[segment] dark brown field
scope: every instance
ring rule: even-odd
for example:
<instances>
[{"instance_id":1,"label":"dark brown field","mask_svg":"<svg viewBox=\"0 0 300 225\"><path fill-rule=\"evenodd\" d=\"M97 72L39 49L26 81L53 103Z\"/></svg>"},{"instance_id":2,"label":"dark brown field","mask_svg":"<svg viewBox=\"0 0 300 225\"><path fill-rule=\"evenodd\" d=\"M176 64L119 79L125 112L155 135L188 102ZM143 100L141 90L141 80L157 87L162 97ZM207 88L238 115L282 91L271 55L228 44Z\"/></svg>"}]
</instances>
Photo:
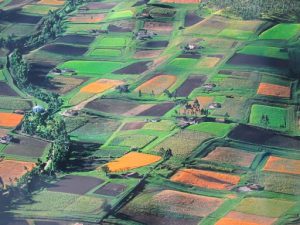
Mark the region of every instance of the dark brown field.
<instances>
[{"instance_id":1,"label":"dark brown field","mask_svg":"<svg viewBox=\"0 0 300 225\"><path fill-rule=\"evenodd\" d=\"M133 63L123 68L113 72L115 74L140 74L148 70L148 63L149 65L151 61L142 61L144 62L139 62Z\"/></svg>"},{"instance_id":2,"label":"dark brown field","mask_svg":"<svg viewBox=\"0 0 300 225\"><path fill-rule=\"evenodd\" d=\"M3 82L0 81L0 95L7 96L19 96L18 93L15 92L7 83Z\"/></svg>"},{"instance_id":3,"label":"dark brown field","mask_svg":"<svg viewBox=\"0 0 300 225\"><path fill-rule=\"evenodd\" d=\"M196 88L200 87L206 81L207 77L204 75L196 76L196 75L194 76L189 76L187 80L176 90L176 93L178 97L185 97L189 96L190 93Z\"/></svg>"},{"instance_id":4,"label":"dark brown field","mask_svg":"<svg viewBox=\"0 0 300 225\"><path fill-rule=\"evenodd\" d=\"M155 105L148 109L144 111L137 115L140 116L162 116L170 110L175 106L175 104L171 102L166 102L168 103L163 103Z\"/></svg>"},{"instance_id":5,"label":"dark brown field","mask_svg":"<svg viewBox=\"0 0 300 225\"><path fill-rule=\"evenodd\" d=\"M126 190L126 185L112 183L108 183L106 184L95 191L94 193L102 195L113 196L117 196Z\"/></svg>"}]
</instances>

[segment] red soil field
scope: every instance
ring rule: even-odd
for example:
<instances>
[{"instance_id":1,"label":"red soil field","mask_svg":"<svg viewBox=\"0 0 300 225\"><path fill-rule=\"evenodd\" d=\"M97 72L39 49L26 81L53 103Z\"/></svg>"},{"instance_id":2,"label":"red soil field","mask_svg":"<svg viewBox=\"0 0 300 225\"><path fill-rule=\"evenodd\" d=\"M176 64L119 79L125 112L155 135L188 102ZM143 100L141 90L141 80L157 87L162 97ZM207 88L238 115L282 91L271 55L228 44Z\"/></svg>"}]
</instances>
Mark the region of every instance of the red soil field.
<instances>
[{"instance_id":1,"label":"red soil field","mask_svg":"<svg viewBox=\"0 0 300 225\"><path fill-rule=\"evenodd\" d=\"M9 113L0 113L0 127L15 127L20 124L20 123L22 120L24 116L19 114Z\"/></svg>"},{"instance_id":2,"label":"red soil field","mask_svg":"<svg viewBox=\"0 0 300 225\"><path fill-rule=\"evenodd\" d=\"M242 213L240 212L233 211L231 212L230 212L224 217L217 222L216 225L272 225L278 219L276 218L271 218L263 216L254 215Z\"/></svg>"},{"instance_id":3,"label":"red soil field","mask_svg":"<svg viewBox=\"0 0 300 225\"><path fill-rule=\"evenodd\" d=\"M294 174L299 175L300 173L300 160L296 160L278 157L274 156L270 156L265 165L263 169L265 171L269 171L283 173Z\"/></svg>"},{"instance_id":4,"label":"red soil field","mask_svg":"<svg viewBox=\"0 0 300 225\"><path fill-rule=\"evenodd\" d=\"M10 185L12 180L12 183L15 183L17 179L18 179L24 175L27 171L31 171L35 166L35 163L31 162L27 162L11 160L0 160L0 176L2 179L5 185ZM27 170L25 168L26 166Z\"/></svg>"},{"instance_id":5,"label":"red soil field","mask_svg":"<svg viewBox=\"0 0 300 225\"><path fill-rule=\"evenodd\" d=\"M291 94L291 90L290 87L279 85L272 84L266 83L260 83L259 87L257 91L257 94L262 95L273 96L277 97L290 98Z\"/></svg>"},{"instance_id":6,"label":"red soil field","mask_svg":"<svg viewBox=\"0 0 300 225\"><path fill-rule=\"evenodd\" d=\"M177 191L169 190L164 190L153 196L153 200L159 204L159 205L168 207L172 212L179 214L184 214L192 216L200 216L202 217L207 216L217 209L223 202L224 200L218 198L196 195Z\"/></svg>"},{"instance_id":7,"label":"red soil field","mask_svg":"<svg viewBox=\"0 0 300 225\"><path fill-rule=\"evenodd\" d=\"M202 188L214 189L219 190L231 190L235 185L239 183L241 177L234 175L216 172L202 170L190 169L181 169L183 170L179 170L176 174L171 177L171 181L196 186Z\"/></svg>"}]
</instances>

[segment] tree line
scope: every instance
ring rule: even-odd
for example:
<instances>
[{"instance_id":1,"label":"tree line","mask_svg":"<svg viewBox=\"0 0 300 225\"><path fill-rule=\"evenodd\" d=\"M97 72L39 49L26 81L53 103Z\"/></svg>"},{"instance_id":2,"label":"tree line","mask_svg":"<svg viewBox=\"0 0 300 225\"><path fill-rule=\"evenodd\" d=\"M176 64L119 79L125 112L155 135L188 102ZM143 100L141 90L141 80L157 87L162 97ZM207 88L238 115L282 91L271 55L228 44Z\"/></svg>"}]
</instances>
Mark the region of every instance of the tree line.
<instances>
[{"instance_id":1,"label":"tree line","mask_svg":"<svg viewBox=\"0 0 300 225\"><path fill-rule=\"evenodd\" d=\"M300 0L250 0L252 1L246 0L207 0L200 3L200 8L206 6L211 6L215 7L219 9L223 9L228 12L236 15L241 17L246 20L257 19L265 19L279 22L285 22L300 21Z\"/></svg>"}]
</instances>

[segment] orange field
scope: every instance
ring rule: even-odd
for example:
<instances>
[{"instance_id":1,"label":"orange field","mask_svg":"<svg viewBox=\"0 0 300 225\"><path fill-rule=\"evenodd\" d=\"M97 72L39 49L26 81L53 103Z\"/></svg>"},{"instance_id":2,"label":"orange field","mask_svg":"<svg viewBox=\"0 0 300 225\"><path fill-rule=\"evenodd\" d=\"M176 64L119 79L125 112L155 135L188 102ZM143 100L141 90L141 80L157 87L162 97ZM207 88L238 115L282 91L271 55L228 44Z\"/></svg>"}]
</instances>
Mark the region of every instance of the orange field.
<instances>
[{"instance_id":1,"label":"orange field","mask_svg":"<svg viewBox=\"0 0 300 225\"><path fill-rule=\"evenodd\" d=\"M260 83L258 90L257 89L257 94L271 96L281 97L286 98L290 98L291 94L291 90L290 87L279 85L272 84L266 83Z\"/></svg>"},{"instance_id":2,"label":"orange field","mask_svg":"<svg viewBox=\"0 0 300 225\"><path fill-rule=\"evenodd\" d=\"M197 98L197 99L200 104L201 109L203 108L207 108L209 104L213 103L214 97L204 96L200 96L198 97Z\"/></svg>"},{"instance_id":3,"label":"orange field","mask_svg":"<svg viewBox=\"0 0 300 225\"><path fill-rule=\"evenodd\" d=\"M72 17L71 16L68 20L71 22L78 23L96 23L100 22L105 18L105 14L86 14L84 15L80 15Z\"/></svg>"},{"instance_id":4,"label":"orange field","mask_svg":"<svg viewBox=\"0 0 300 225\"><path fill-rule=\"evenodd\" d=\"M265 171L279 172L282 173L295 174L299 175L300 173L300 160L296 160L278 157L274 156L270 156L265 165L263 169Z\"/></svg>"},{"instance_id":5,"label":"orange field","mask_svg":"<svg viewBox=\"0 0 300 225\"><path fill-rule=\"evenodd\" d=\"M141 90L143 94L144 93L151 94L152 92L155 94L159 94L163 93L164 90L167 89L173 85L176 81L176 76L170 75L158 75L147 81L134 90L137 91Z\"/></svg>"},{"instance_id":6,"label":"orange field","mask_svg":"<svg viewBox=\"0 0 300 225\"><path fill-rule=\"evenodd\" d=\"M62 5L66 2L63 0L39 0L41 1L37 2L37 4L52 5Z\"/></svg>"},{"instance_id":7,"label":"orange field","mask_svg":"<svg viewBox=\"0 0 300 225\"><path fill-rule=\"evenodd\" d=\"M272 225L278 219L276 218L271 218L263 216L254 215L242 213L240 212L233 211L229 213L224 217L217 222L216 225Z\"/></svg>"},{"instance_id":8,"label":"orange field","mask_svg":"<svg viewBox=\"0 0 300 225\"><path fill-rule=\"evenodd\" d=\"M171 177L171 181L182 183L199 187L204 188L220 190L231 190L235 185L239 183L240 179L240 177L239 176L221 173L209 171L192 169L181 169L183 170L179 170L176 174Z\"/></svg>"},{"instance_id":9,"label":"orange field","mask_svg":"<svg viewBox=\"0 0 300 225\"><path fill-rule=\"evenodd\" d=\"M141 167L146 166L150 164L154 163L160 160L161 158L162 157L158 156L147 154L135 152L131 152L121 157L108 163L107 165L110 172L118 172L125 171Z\"/></svg>"},{"instance_id":10,"label":"orange field","mask_svg":"<svg viewBox=\"0 0 300 225\"><path fill-rule=\"evenodd\" d=\"M187 4L196 4L201 2L201 0L161 0L161 2L166 3L172 3Z\"/></svg>"},{"instance_id":11,"label":"orange field","mask_svg":"<svg viewBox=\"0 0 300 225\"><path fill-rule=\"evenodd\" d=\"M183 214L193 216L200 216L202 217L207 216L217 209L224 201L223 199L192 194L177 191L169 190L164 190L153 196L153 200L161 206L170 209L174 213L179 214Z\"/></svg>"},{"instance_id":12,"label":"orange field","mask_svg":"<svg viewBox=\"0 0 300 225\"><path fill-rule=\"evenodd\" d=\"M18 179L24 175L27 171L31 171L35 166L35 163L29 162L18 161L12 160L3 160L1 161L0 162L0 176L2 179L5 185L8 185L16 182L16 179ZM27 170L25 168L26 166Z\"/></svg>"},{"instance_id":13,"label":"orange field","mask_svg":"<svg viewBox=\"0 0 300 225\"><path fill-rule=\"evenodd\" d=\"M9 113L0 113L0 127L16 127L22 120L24 116L19 114Z\"/></svg>"},{"instance_id":14,"label":"orange field","mask_svg":"<svg viewBox=\"0 0 300 225\"><path fill-rule=\"evenodd\" d=\"M101 79L97 81L89 84L86 86L82 88L81 88L80 92L95 94L98 94L103 92L107 90L117 86L123 84L123 82L119 80Z\"/></svg>"}]
</instances>

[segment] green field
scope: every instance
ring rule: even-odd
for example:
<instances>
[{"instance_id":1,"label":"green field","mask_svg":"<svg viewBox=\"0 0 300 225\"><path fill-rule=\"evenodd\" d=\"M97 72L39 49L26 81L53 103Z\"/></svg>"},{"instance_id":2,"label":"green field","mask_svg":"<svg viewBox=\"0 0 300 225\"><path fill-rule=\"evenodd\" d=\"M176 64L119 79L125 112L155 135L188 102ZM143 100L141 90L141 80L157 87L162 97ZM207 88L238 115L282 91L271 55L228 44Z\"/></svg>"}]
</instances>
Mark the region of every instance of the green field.
<instances>
[{"instance_id":1,"label":"green field","mask_svg":"<svg viewBox=\"0 0 300 225\"><path fill-rule=\"evenodd\" d=\"M72 60L74 61L69 61L64 63L59 66L59 68L66 68L74 70L79 74L84 76L88 76L92 74L96 75L100 75L104 74L109 73L121 67L122 67L123 64L119 62L103 61L90 61Z\"/></svg>"},{"instance_id":2,"label":"green field","mask_svg":"<svg viewBox=\"0 0 300 225\"><path fill-rule=\"evenodd\" d=\"M120 50L112 49L95 49L91 51L90 56L99 57L117 57L121 56L122 52Z\"/></svg>"},{"instance_id":3,"label":"green field","mask_svg":"<svg viewBox=\"0 0 300 225\"><path fill-rule=\"evenodd\" d=\"M275 26L262 33L260 36L260 39L271 39L269 40L275 39L284 40L288 40L294 37L298 34L299 34L300 28L300 24L279 24Z\"/></svg>"},{"instance_id":4,"label":"green field","mask_svg":"<svg viewBox=\"0 0 300 225\"><path fill-rule=\"evenodd\" d=\"M241 50L238 52L240 53L252 55L256 55L268 57L283 59L288 59L288 52L286 51L282 51L282 49L281 48L266 46L259 46L249 45L247 46L246 46Z\"/></svg>"},{"instance_id":5,"label":"green field","mask_svg":"<svg viewBox=\"0 0 300 225\"><path fill-rule=\"evenodd\" d=\"M253 124L261 126L265 126L262 120L263 115L267 115L269 119L269 122L265 124L267 127L276 128L281 128L283 129L287 127L287 109L283 108L270 106L262 105L253 105L251 109L251 112L249 121L252 125Z\"/></svg>"},{"instance_id":6,"label":"green field","mask_svg":"<svg viewBox=\"0 0 300 225\"><path fill-rule=\"evenodd\" d=\"M96 40L93 44L95 47L100 48L120 47L124 47L129 42L129 38L125 37L111 37L107 36L109 37L100 38Z\"/></svg>"},{"instance_id":7,"label":"green field","mask_svg":"<svg viewBox=\"0 0 300 225\"><path fill-rule=\"evenodd\" d=\"M211 122L203 122L201 123L192 125L187 129L194 131L202 132L207 133L220 137L227 135L234 126L234 124L217 123Z\"/></svg>"},{"instance_id":8,"label":"green field","mask_svg":"<svg viewBox=\"0 0 300 225\"><path fill-rule=\"evenodd\" d=\"M107 17L106 20L110 20L125 19L133 17L134 13L130 10L122 10L124 11L120 11L114 12Z\"/></svg>"},{"instance_id":9,"label":"green field","mask_svg":"<svg viewBox=\"0 0 300 225\"><path fill-rule=\"evenodd\" d=\"M229 38L235 39L246 40L254 36L254 33L251 31L247 31L231 29L225 29L221 31L218 35L219 36Z\"/></svg>"}]
</instances>

